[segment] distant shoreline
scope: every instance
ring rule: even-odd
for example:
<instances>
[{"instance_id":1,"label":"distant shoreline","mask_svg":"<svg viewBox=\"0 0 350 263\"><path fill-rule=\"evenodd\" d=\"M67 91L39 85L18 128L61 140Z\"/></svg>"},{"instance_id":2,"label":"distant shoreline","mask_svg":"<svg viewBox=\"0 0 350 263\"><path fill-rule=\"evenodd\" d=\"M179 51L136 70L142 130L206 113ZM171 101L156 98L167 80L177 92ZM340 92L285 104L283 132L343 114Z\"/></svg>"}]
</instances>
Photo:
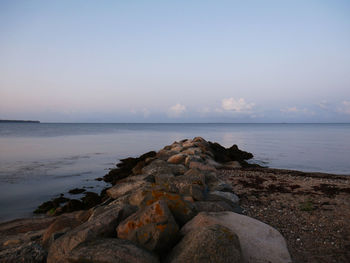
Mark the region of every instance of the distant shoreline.
<instances>
[{"instance_id":1,"label":"distant shoreline","mask_svg":"<svg viewBox=\"0 0 350 263\"><path fill-rule=\"evenodd\" d=\"M34 120L36 121L32 120L0 120L0 123L40 123L40 121Z\"/></svg>"}]
</instances>

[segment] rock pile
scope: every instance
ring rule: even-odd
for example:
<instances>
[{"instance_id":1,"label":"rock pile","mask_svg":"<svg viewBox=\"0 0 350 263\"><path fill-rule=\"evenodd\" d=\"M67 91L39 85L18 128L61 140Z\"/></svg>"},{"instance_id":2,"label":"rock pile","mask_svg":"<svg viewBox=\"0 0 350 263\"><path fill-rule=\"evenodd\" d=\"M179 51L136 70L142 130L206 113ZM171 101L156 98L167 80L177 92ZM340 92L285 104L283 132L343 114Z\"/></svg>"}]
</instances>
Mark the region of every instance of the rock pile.
<instances>
[{"instance_id":1,"label":"rock pile","mask_svg":"<svg viewBox=\"0 0 350 263\"><path fill-rule=\"evenodd\" d=\"M87 210L42 219L46 224L34 224L36 228L29 228L30 232L17 229L21 221L0 224L0 232L5 234L1 240L0 262L46 262L50 263L77 262L169 262L291 262L283 237L274 229L258 221L240 214L239 198L233 191L231 186L218 179L216 170L222 168L248 166L246 160L252 158L252 154L242 151L235 145L227 149L216 143L207 142L203 138L197 137L192 140L184 140L165 147L157 152L150 152L137 158L127 158L115 169L105 176L104 180L114 185L105 191L105 197L101 197L101 203Z\"/></svg>"}]
</instances>

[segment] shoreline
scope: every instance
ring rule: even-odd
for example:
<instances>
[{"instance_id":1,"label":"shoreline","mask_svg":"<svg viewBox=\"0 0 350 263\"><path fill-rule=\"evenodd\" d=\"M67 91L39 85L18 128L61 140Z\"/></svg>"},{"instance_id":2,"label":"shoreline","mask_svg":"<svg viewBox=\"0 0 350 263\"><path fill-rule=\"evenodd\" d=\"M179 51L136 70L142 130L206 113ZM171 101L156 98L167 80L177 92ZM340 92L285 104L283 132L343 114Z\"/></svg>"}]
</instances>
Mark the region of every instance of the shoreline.
<instances>
[{"instance_id":1,"label":"shoreline","mask_svg":"<svg viewBox=\"0 0 350 263\"><path fill-rule=\"evenodd\" d=\"M227 149L216 143L207 142L199 136L192 140L184 140L165 147L157 152L148 152L137 158L123 158L119 164L101 179L113 186L103 190L100 195L88 193L81 200L67 199L62 196L54 200L48 201L39 206L38 212L48 214L40 218L19 219L0 223L0 232L3 236L0 241L0 259L7 253L33 252L32 243L40 247L40 257L45 261L48 252L48 262L70 258L76 249L75 245L64 252L58 252L59 247L64 247L71 243L70 239L82 232L87 231L98 234L110 229L110 210L116 209L121 212L121 206L128 210L126 214L135 219L144 214L156 203L166 210L170 207L168 222L174 222L173 228L186 236L186 226L200 217L210 216L205 220L217 220L234 216L258 225L260 230L266 228L261 222L268 224L272 231L276 232L274 238L281 239L276 254L262 255L266 261L279 262L278 250L284 257L283 262L290 262L289 256L296 262L346 262L350 257L348 250L350 246L350 230L346 223L350 215L350 177L346 175L336 175L325 173L309 173L292 170L265 168L250 164L245 160L253 158L253 154L239 150L236 145ZM141 231L137 236L145 234L142 225L130 229L131 219L123 217L124 221L117 224L118 238L128 239L150 251L161 261L182 257L174 252L179 250L178 246L174 247L175 235L163 244L157 239L154 247L137 238L127 235L127 231ZM243 235L234 226L240 239L242 248L239 257L258 257L253 254L263 248L258 246L253 251L246 248ZM262 237L250 236L250 242L269 247L270 236L266 235L263 244L256 240ZM96 237L83 236L79 244L84 245L86 241L94 241ZM107 236L116 236L115 227ZM105 229L95 228L102 224L107 224ZM160 247L172 253L163 254ZM101 216L107 213L109 220ZM225 220L221 224L231 226ZM175 222L172 218L171 214L175 215ZM25 254L20 257L33 256ZM316 232L319 226L322 230ZM316 225L321 221L321 226Z\"/></svg>"},{"instance_id":2,"label":"shoreline","mask_svg":"<svg viewBox=\"0 0 350 263\"><path fill-rule=\"evenodd\" d=\"M244 214L257 219L276 228L285 238L291 255L294 262L348 262L350 258L350 226L347 221L350 216L350 177L345 175L336 175L321 173L310 173L291 170L285 170L265 168L241 169L222 170L219 177L226 182L231 184L235 192L241 199L241 205L244 210Z\"/></svg>"}]
</instances>

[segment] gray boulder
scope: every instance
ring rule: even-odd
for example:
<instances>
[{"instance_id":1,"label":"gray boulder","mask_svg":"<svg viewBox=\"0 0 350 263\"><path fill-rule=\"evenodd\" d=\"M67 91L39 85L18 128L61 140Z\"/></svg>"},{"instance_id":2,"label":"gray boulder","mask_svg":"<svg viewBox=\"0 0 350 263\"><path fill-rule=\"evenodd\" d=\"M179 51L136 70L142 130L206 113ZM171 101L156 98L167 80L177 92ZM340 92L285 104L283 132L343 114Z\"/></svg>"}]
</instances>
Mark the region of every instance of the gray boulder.
<instances>
[{"instance_id":1,"label":"gray boulder","mask_svg":"<svg viewBox=\"0 0 350 263\"><path fill-rule=\"evenodd\" d=\"M155 263L159 262L158 258L151 253L137 246L131 242L127 240L123 240L115 238L105 238L103 239L98 239L80 244L80 245L71 251L67 257L67 262L72 263L90 262L109 263Z\"/></svg>"},{"instance_id":2,"label":"gray boulder","mask_svg":"<svg viewBox=\"0 0 350 263\"><path fill-rule=\"evenodd\" d=\"M210 226L201 228L197 231L191 231L181 240L171 252L166 261L168 263L213 263L211 262L220 263L226 263L243 262L239 240L236 234L226 227L219 225L212 225Z\"/></svg>"},{"instance_id":3,"label":"gray boulder","mask_svg":"<svg viewBox=\"0 0 350 263\"><path fill-rule=\"evenodd\" d=\"M231 205L224 201L198 201L193 203L194 206L198 213L199 212L221 212L228 211L237 213L242 214L243 210L239 205Z\"/></svg>"},{"instance_id":4,"label":"gray boulder","mask_svg":"<svg viewBox=\"0 0 350 263\"><path fill-rule=\"evenodd\" d=\"M181 229L181 234L185 236L192 231L199 231L201 228L217 224L223 225L233 231L238 236L241 246L244 262L249 263L288 263L292 262L285 240L281 234L277 230L266 224L255 219L242 215L231 212L207 213L201 212Z\"/></svg>"},{"instance_id":5,"label":"gray boulder","mask_svg":"<svg viewBox=\"0 0 350 263\"><path fill-rule=\"evenodd\" d=\"M223 200L227 202L232 205L237 205L239 202L239 197L236 195L230 192L214 191L213 191L209 193L209 195L208 199L212 201L216 201Z\"/></svg>"}]
</instances>

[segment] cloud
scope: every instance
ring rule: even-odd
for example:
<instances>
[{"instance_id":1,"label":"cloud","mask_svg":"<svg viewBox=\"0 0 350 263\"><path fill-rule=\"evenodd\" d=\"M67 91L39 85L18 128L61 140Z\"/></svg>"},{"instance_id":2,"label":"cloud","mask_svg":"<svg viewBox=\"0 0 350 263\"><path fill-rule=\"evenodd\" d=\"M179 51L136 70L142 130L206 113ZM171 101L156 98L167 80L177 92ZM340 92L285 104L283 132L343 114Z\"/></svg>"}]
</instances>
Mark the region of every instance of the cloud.
<instances>
[{"instance_id":1,"label":"cloud","mask_svg":"<svg viewBox=\"0 0 350 263\"><path fill-rule=\"evenodd\" d=\"M338 112L350 115L350 101L343 101L339 107L337 108Z\"/></svg>"},{"instance_id":2,"label":"cloud","mask_svg":"<svg viewBox=\"0 0 350 263\"><path fill-rule=\"evenodd\" d=\"M290 107L279 110L284 113L295 113L303 111L301 110L294 106L295 107Z\"/></svg>"},{"instance_id":3,"label":"cloud","mask_svg":"<svg viewBox=\"0 0 350 263\"><path fill-rule=\"evenodd\" d=\"M328 110L329 108L329 103L325 100L322 101L317 104L320 108L324 110Z\"/></svg>"},{"instance_id":4,"label":"cloud","mask_svg":"<svg viewBox=\"0 0 350 263\"><path fill-rule=\"evenodd\" d=\"M232 98L224 98L222 101L222 109L226 111L241 112L250 112L253 108L255 104L253 103L247 103L244 98L239 98L237 101L235 98L231 97Z\"/></svg>"},{"instance_id":5,"label":"cloud","mask_svg":"<svg viewBox=\"0 0 350 263\"><path fill-rule=\"evenodd\" d=\"M177 104L169 108L169 114L167 114L171 117L179 117L185 112L187 111L186 106L179 103L177 103Z\"/></svg>"},{"instance_id":6,"label":"cloud","mask_svg":"<svg viewBox=\"0 0 350 263\"><path fill-rule=\"evenodd\" d=\"M300 113L313 116L313 115L317 114L313 111L311 111L306 108L301 108L303 109L298 108L295 106L291 107L289 107L279 110L283 113L291 114L295 114Z\"/></svg>"}]
</instances>

